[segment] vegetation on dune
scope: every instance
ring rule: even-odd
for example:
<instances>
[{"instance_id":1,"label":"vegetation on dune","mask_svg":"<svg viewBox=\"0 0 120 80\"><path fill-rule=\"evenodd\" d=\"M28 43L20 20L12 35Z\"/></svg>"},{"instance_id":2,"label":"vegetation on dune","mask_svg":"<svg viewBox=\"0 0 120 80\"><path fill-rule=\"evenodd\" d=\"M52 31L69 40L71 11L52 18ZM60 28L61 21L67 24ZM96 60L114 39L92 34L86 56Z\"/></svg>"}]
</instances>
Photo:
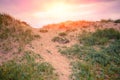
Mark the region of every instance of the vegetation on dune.
<instances>
[{"instance_id":1,"label":"vegetation on dune","mask_svg":"<svg viewBox=\"0 0 120 80\"><path fill-rule=\"evenodd\" d=\"M48 30L46 29L40 29L39 32L44 33L48 32Z\"/></svg>"},{"instance_id":2,"label":"vegetation on dune","mask_svg":"<svg viewBox=\"0 0 120 80\"><path fill-rule=\"evenodd\" d=\"M105 23L109 22L113 22L113 20L111 19L101 19L101 22L105 22Z\"/></svg>"},{"instance_id":3,"label":"vegetation on dune","mask_svg":"<svg viewBox=\"0 0 120 80\"><path fill-rule=\"evenodd\" d=\"M63 45L62 47L58 45L57 48L61 48L59 50L61 54L66 55L71 61L72 69L73 73L71 75L71 79L76 80L120 80L120 32L112 28L108 29L100 30L95 30L97 31L92 33L90 32L85 32L77 36L78 43L71 46L72 47L67 47ZM33 49L31 42L32 41L40 38L40 35L37 35L33 33L32 29L26 22L22 22L14 18L7 14L0 14L0 53L24 53L20 55L23 57L17 57L13 60L4 63L0 65L0 80L58 80L58 76L57 75L54 71L54 69L50 64L46 62L42 62L42 57L38 54L37 54L32 51L25 51L25 46L30 43L29 47ZM69 29L64 32L59 32L57 36L53 37L51 41L53 42L57 42L60 44L65 44L70 42L67 35L68 35L67 32L75 31L78 29ZM101 22L109 22L120 23L120 20L112 20L108 19L110 20L101 20ZM39 30L39 32L44 33L48 33L46 32L50 31L44 28ZM49 53L51 53L51 51L47 49L45 50ZM89 26L83 26L83 28L87 28ZM42 47L43 43L41 43Z\"/></svg>"},{"instance_id":4,"label":"vegetation on dune","mask_svg":"<svg viewBox=\"0 0 120 80\"><path fill-rule=\"evenodd\" d=\"M115 23L120 23L120 19L118 19L113 22Z\"/></svg>"},{"instance_id":5,"label":"vegetation on dune","mask_svg":"<svg viewBox=\"0 0 120 80\"><path fill-rule=\"evenodd\" d=\"M96 32L92 33L85 33L78 36L78 39L80 43L74 45L70 47L60 49L59 51L63 54L67 56L71 59L77 58L78 61L76 61L72 62L73 70L73 74L71 75L72 79L77 80L110 80L119 80L120 78L120 32L113 29L106 29L104 30L97 30Z\"/></svg>"},{"instance_id":6,"label":"vegetation on dune","mask_svg":"<svg viewBox=\"0 0 120 80\"><path fill-rule=\"evenodd\" d=\"M6 53L13 49L15 47L16 49L20 47L24 47L25 45L29 43L36 38L40 38L40 36L38 35L33 34L33 33L29 25L28 24L15 19L9 15L7 14L0 14L0 43L1 41L0 46L0 50L4 53ZM16 45L17 43L17 47Z\"/></svg>"},{"instance_id":7,"label":"vegetation on dune","mask_svg":"<svg viewBox=\"0 0 120 80\"><path fill-rule=\"evenodd\" d=\"M57 42L61 44L65 44L70 42L68 38L66 38L67 34L66 32L61 32L57 34L59 35L52 38L53 43L54 42Z\"/></svg>"},{"instance_id":8,"label":"vegetation on dune","mask_svg":"<svg viewBox=\"0 0 120 80\"><path fill-rule=\"evenodd\" d=\"M40 36L33 33L32 29L26 22L22 22L18 20L14 19L14 18L7 14L0 14L0 51L3 53L21 53L22 51L23 55L22 57L16 57L16 59L2 63L2 65L0 67L0 80L35 80L57 80L57 76L54 72L54 68L48 63L44 62L41 61L41 56L31 51L25 51L25 46L30 43L31 43L31 41L35 39L39 39L40 37Z\"/></svg>"},{"instance_id":9,"label":"vegetation on dune","mask_svg":"<svg viewBox=\"0 0 120 80\"><path fill-rule=\"evenodd\" d=\"M111 28L110 29L98 30L94 33L85 33L81 35L79 35L78 39L79 37L79 42L84 44L85 45L101 45L106 44L106 43L111 41L113 38L113 40L117 40L120 39L120 32L115 30Z\"/></svg>"},{"instance_id":10,"label":"vegetation on dune","mask_svg":"<svg viewBox=\"0 0 120 80\"><path fill-rule=\"evenodd\" d=\"M103 19L100 21L105 23L109 22L120 23L120 19L113 20L111 19Z\"/></svg>"},{"instance_id":11,"label":"vegetation on dune","mask_svg":"<svg viewBox=\"0 0 120 80\"><path fill-rule=\"evenodd\" d=\"M38 58L39 60L40 56L38 55L34 55L36 54L30 51L26 51L22 58L20 58L15 61L16 60L12 61L14 60L5 63L0 66L0 80L57 80L57 76L54 72L54 68L48 63L44 62L37 62L34 60Z\"/></svg>"},{"instance_id":12,"label":"vegetation on dune","mask_svg":"<svg viewBox=\"0 0 120 80\"><path fill-rule=\"evenodd\" d=\"M67 36L67 33L63 32L61 32L57 35L62 36Z\"/></svg>"},{"instance_id":13,"label":"vegetation on dune","mask_svg":"<svg viewBox=\"0 0 120 80\"><path fill-rule=\"evenodd\" d=\"M57 42L61 44L65 44L70 42L69 41L67 38L63 37L57 37L57 36L52 39L53 42Z\"/></svg>"}]
</instances>

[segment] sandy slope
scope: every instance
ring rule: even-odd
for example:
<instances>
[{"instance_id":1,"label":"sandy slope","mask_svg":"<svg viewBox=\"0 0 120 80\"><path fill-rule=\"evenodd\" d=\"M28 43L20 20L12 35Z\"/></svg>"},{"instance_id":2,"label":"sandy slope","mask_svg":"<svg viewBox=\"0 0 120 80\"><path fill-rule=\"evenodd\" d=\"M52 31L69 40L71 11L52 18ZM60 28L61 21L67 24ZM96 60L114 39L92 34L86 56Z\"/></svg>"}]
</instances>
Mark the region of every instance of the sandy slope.
<instances>
[{"instance_id":1,"label":"sandy slope","mask_svg":"<svg viewBox=\"0 0 120 80\"><path fill-rule=\"evenodd\" d=\"M59 45L59 46L63 46L53 42L51 40L56 34L56 32L52 31L50 31L48 35L48 33L43 33L37 32L40 34L41 38L42 39L37 40L32 42L32 47L35 49L32 49L34 52L39 54L43 57L45 61L50 63L55 69L55 71L58 75L59 76L59 80L69 80L69 77L71 73L70 65L70 61L64 56L59 53L58 50L57 46Z\"/></svg>"}]
</instances>

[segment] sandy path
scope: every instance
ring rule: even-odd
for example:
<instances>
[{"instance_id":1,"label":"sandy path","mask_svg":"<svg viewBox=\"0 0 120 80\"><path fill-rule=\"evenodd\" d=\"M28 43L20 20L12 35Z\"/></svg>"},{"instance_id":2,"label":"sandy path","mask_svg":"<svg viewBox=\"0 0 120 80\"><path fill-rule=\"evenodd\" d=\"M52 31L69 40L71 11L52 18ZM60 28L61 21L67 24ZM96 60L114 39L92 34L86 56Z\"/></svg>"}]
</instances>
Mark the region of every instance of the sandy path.
<instances>
[{"instance_id":1,"label":"sandy path","mask_svg":"<svg viewBox=\"0 0 120 80\"><path fill-rule=\"evenodd\" d=\"M59 53L54 50L55 51L49 50L52 52L50 53L42 53L40 54L45 60L46 61L50 63L55 69L59 76L59 80L69 80L70 70L70 69L69 65L70 67L69 63L70 63L67 59L67 58L63 56Z\"/></svg>"},{"instance_id":2,"label":"sandy path","mask_svg":"<svg viewBox=\"0 0 120 80\"><path fill-rule=\"evenodd\" d=\"M71 73L70 65L70 61L64 56L59 53L57 48L56 47L56 43L52 42L51 40L55 35L55 33L50 33L50 31L48 35L48 33L44 33L40 34L41 38L38 42L38 40L33 42L32 44L34 48L34 50L33 48L34 52L38 53L43 57L45 61L50 63L55 69L55 71L58 75L59 76L59 80L70 80L69 77Z\"/></svg>"}]
</instances>

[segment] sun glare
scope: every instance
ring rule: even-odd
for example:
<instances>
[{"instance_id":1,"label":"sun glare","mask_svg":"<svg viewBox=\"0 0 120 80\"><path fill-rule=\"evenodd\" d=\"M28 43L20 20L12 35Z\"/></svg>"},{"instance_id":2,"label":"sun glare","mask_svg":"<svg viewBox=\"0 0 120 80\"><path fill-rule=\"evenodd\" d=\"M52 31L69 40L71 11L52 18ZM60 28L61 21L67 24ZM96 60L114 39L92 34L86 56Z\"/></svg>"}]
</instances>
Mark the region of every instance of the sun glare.
<instances>
[{"instance_id":1,"label":"sun glare","mask_svg":"<svg viewBox=\"0 0 120 80\"><path fill-rule=\"evenodd\" d=\"M54 16L58 16L58 17L67 15L67 14L69 11L69 5L67 3L63 2L59 2L57 3L53 3L52 5L48 6L47 7L47 11L48 13L53 15Z\"/></svg>"},{"instance_id":2,"label":"sun glare","mask_svg":"<svg viewBox=\"0 0 120 80\"><path fill-rule=\"evenodd\" d=\"M70 14L71 9L71 5L65 2L52 2L48 4L46 4L44 5L43 12L37 12L33 14L34 16L39 17L45 16L52 19L62 19L62 20L67 18Z\"/></svg>"}]
</instances>

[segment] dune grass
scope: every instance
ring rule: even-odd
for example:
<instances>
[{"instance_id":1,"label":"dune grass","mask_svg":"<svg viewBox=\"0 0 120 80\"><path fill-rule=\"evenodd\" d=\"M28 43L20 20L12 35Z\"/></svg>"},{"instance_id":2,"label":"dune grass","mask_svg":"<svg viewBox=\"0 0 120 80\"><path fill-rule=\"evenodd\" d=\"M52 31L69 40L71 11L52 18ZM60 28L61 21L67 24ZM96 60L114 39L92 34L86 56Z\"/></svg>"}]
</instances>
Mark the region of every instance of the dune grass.
<instances>
[{"instance_id":1,"label":"dune grass","mask_svg":"<svg viewBox=\"0 0 120 80\"><path fill-rule=\"evenodd\" d=\"M107 43L108 42L113 39L116 40L120 39L120 32L115 30L111 28L110 29L98 30L94 33L85 33L81 35L78 36L79 42L84 44L85 45L103 45Z\"/></svg>"},{"instance_id":2,"label":"dune grass","mask_svg":"<svg viewBox=\"0 0 120 80\"><path fill-rule=\"evenodd\" d=\"M24 23L18 20L17 20L9 15L7 14L0 14L0 49L2 52L3 53L7 53L11 51L12 51L13 48L19 49L17 48L21 47L23 50L22 46L23 47L27 44L29 44L32 40L40 38L40 36L33 33L31 28L30 27L27 23ZM17 47L16 45L17 43Z\"/></svg>"},{"instance_id":3,"label":"dune grass","mask_svg":"<svg viewBox=\"0 0 120 80\"><path fill-rule=\"evenodd\" d=\"M56 36L54 37L53 37L51 41L60 43L61 44L65 44L70 42L66 37L62 37Z\"/></svg>"},{"instance_id":4,"label":"dune grass","mask_svg":"<svg viewBox=\"0 0 120 80\"><path fill-rule=\"evenodd\" d=\"M93 33L89 33L88 35L85 34L79 35L78 39L80 43L74 45L70 47L64 48L59 50L61 53L67 56L71 59L77 58L78 61L76 61L72 62L72 64L73 74L71 75L72 79L77 80L106 80L119 80L120 78L120 32L113 29L106 29L104 30L97 30L97 31ZM105 38L105 42L104 40Z\"/></svg>"},{"instance_id":5,"label":"dune grass","mask_svg":"<svg viewBox=\"0 0 120 80\"><path fill-rule=\"evenodd\" d=\"M31 51L25 51L25 54L23 55L24 56L18 59L17 57L17 60L12 60L5 63L0 66L0 80L57 80L57 76L54 72L54 69L49 63L45 62L37 62L34 60L39 59L40 59L40 56Z\"/></svg>"},{"instance_id":6,"label":"dune grass","mask_svg":"<svg viewBox=\"0 0 120 80\"><path fill-rule=\"evenodd\" d=\"M61 32L57 34L60 36L67 36L67 33L65 32Z\"/></svg>"}]
</instances>

